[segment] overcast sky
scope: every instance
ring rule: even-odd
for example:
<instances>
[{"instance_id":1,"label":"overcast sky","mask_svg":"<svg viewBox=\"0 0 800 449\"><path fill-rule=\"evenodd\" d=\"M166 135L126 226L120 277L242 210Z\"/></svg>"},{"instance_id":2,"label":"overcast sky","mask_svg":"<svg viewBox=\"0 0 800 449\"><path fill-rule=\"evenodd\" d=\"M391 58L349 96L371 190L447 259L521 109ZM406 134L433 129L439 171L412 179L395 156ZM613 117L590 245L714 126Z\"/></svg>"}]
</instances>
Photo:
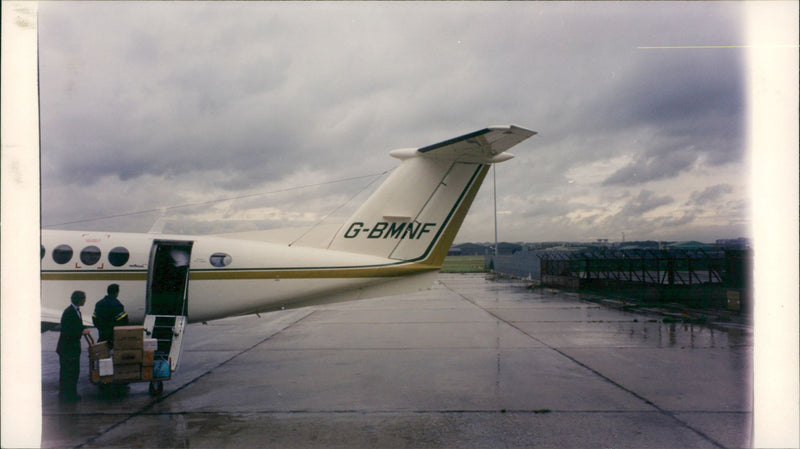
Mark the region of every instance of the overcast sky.
<instances>
[{"instance_id":1,"label":"overcast sky","mask_svg":"<svg viewBox=\"0 0 800 449\"><path fill-rule=\"evenodd\" d=\"M747 140L746 55L743 48L717 48L745 44L745 8L740 2L598 3L192 3L44 2L39 7L42 224L48 228L146 232L162 214L166 219L165 232L206 233L311 225L321 220L343 220L398 161L388 156L390 149L425 146L492 125L515 124L540 133L511 150L517 157L496 166L499 236L502 241L595 240L713 240L751 235ZM491 173L455 242L494 241Z\"/></svg>"}]
</instances>

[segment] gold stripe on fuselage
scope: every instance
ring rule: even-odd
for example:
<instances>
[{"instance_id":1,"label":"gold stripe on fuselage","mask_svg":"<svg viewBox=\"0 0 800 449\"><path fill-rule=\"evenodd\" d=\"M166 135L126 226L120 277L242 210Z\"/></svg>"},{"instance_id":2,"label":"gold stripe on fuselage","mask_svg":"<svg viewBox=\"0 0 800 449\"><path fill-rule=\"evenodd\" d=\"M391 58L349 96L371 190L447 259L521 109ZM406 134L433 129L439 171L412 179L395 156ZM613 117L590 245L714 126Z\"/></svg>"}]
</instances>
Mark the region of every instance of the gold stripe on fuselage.
<instances>
[{"instance_id":1,"label":"gold stripe on fuselage","mask_svg":"<svg viewBox=\"0 0 800 449\"><path fill-rule=\"evenodd\" d=\"M274 269L204 270L190 270L189 277L190 282L196 280L232 280L255 279L320 279L343 278L367 278L396 277L438 270L440 267L417 263L392 266L374 267L288 269ZM43 272L40 278L44 281L147 281L147 271L129 272L112 272L70 271L68 272Z\"/></svg>"},{"instance_id":2,"label":"gold stripe on fuselage","mask_svg":"<svg viewBox=\"0 0 800 449\"><path fill-rule=\"evenodd\" d=\"M75 281L79 280L84 281L145 281L147 278L147 271L141 271L132 272L110 271L101 272L97 271L81 271L76 270L72 271L46 271L41 273L41 281Z\"/></svg>"}]
</instances>

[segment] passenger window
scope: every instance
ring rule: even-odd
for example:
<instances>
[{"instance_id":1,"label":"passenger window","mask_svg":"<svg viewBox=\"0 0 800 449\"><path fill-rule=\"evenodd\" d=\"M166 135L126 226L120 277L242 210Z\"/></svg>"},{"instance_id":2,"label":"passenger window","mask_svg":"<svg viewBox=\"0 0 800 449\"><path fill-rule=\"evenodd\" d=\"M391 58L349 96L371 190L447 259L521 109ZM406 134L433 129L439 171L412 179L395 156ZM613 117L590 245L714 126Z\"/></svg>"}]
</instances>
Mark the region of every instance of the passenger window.
<instances>
[{"instance_id":1,"label":"passenger window","mask_svg":"<svg viewBox=\"0 0 800 449\"><path fill-rule=\"evenodd\" d=\"M213 266L218 267L224 267L230 264L232 260L231 256L225 253L215 253L210 256L209 261Z\"/></svg>"},{"instance_id":2,"label":"passenger window","mask_svg":"<svg viewBox=\"0 0 800 449\"><path fill-rule=\"evenodd\" d=\"M65 264L69 262L73 256L73 252L72 248L68 245L63 244L58 246L54 249L52 253L52 257L55 262L59 264Z\"/></svg>"},{"instance_id":3,"label":"passenger window","mask_svg":"<svg viewBox=\"0 0 800 449\"><path fill-rule=\"evenodd\" d=\"M108 257L109 262L114 266L117 267L121 266L128 262L130 256L129 252L126 248L122 247L115 247L109 252Z\"/></svg>"},{"instance_id":4,"label":"passenger window","mask_svg":"<svg viewBox=\"0 0 800 449\"><path fill-rule=\"evenodd\" d=\"M93 265L98 262L101 256L101 252L99 248L95 246L88 246L81 251L80 255L80 259L83 264L88 265Z\"/></svg>"}]
</instances>

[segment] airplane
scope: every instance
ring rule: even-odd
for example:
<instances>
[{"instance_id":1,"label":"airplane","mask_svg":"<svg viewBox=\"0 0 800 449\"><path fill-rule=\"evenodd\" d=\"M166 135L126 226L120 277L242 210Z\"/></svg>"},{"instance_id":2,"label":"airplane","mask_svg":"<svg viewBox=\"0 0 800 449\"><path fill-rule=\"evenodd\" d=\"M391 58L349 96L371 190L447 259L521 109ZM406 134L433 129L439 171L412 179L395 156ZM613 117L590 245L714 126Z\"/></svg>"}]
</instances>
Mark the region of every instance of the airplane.
<instances>
[{"instance_id":1,"label":"airplane","mask_svg":"<svg viewBox=\"0 0 800 449\"><path fill-rule=\"evenodd\" d=\"M341 226L296 238L276 230L214 235L178 235L147 233L87 232L44 229L41 234L41 310L42 332L56 326L73 290L83 290L89 298L102 298L109 284L116 283L132 325L142 323L148 332L168 326L163 349L170 354L172 369L176 371L185 324L336 302L413 292L430 288L490 166L514 157L505 151L537 133L516 125L490 127L424 147L393 150L389 154L402 162L375 191ZM88 312L83 321L91 326Z\"/></svg>"}]
</instances>

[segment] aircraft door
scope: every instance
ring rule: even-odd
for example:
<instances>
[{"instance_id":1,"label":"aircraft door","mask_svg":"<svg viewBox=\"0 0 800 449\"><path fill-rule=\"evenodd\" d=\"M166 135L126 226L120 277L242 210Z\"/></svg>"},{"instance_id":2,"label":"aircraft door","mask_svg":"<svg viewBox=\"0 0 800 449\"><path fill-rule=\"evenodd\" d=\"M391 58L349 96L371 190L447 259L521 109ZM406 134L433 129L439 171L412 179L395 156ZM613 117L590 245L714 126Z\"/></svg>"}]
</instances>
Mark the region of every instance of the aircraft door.
<instances>
[{"instance_id":1,"label":"aircraft door","mask_svg":"<svg viewBox=\"0 0 800 449\"><path fill-rule=\"evenodd\" d=\"M147 307L146 314L156 315L186 316L188 312L188 285L190 256L193 242L157 241L152 244L148 274L147 301Z\"/></svg>"},{"instance_id":2,"label":"aircraft door","mask_svg":"<svg viewBox=\"0 0 800 449\"><path fill-rule=\"evenodd\" d=\"M176 371L181 353L181 344L188 311L188 287L190 259L193 241L171 241L155 240L151 249L148 273L146 313L144 327L148 337L157 340L156 358L170 360L170 371Z\"/></svg>"}]
</instances>

